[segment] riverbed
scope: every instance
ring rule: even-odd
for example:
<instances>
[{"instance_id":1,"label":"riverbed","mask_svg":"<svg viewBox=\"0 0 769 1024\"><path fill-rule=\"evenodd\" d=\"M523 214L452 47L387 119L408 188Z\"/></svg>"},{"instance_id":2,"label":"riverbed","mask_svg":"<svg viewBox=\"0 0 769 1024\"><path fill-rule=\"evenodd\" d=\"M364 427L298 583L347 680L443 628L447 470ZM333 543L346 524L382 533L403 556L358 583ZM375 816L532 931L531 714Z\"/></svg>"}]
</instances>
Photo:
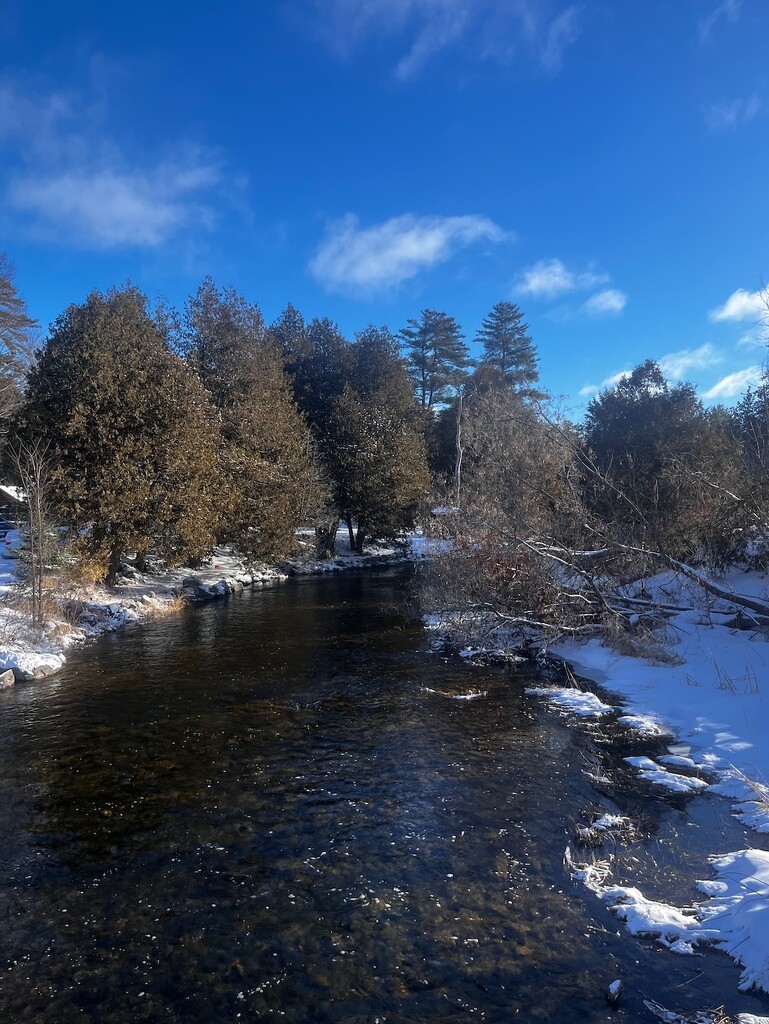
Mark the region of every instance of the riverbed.
<instances>
[{"instance_id":1,"label":"riverbed","mask_svg":"<svg viewBox=\"0 0 769 1024\"><path fill-rule=\"evenodd\" d=\"M0 693L0 914L2 918L0 1012L9 1021L177 1022L187 1024L274 1019L299 1022L650 1021L644 997L681 1010L726 1004L730 1012L769 1013L769 1001L737 993L738 968L723 954L683 958L627 933L598 898L572 881L563 863L564 850L587 811L611 805L640 824L639 840L626 857L653 895L686 902L696 878L708 877L707 853L749 844L724 799L655 793L640 784L622 758L661 750L608 724L578 722L524 692L541 678L531 666L476 667L428 653L423 627L401 615L412 569L289 581L105 637L71 656L61 674ZM626 985L618 1009L608 1008L603 991L618 977Z\"/></svg>"}]
</instances>

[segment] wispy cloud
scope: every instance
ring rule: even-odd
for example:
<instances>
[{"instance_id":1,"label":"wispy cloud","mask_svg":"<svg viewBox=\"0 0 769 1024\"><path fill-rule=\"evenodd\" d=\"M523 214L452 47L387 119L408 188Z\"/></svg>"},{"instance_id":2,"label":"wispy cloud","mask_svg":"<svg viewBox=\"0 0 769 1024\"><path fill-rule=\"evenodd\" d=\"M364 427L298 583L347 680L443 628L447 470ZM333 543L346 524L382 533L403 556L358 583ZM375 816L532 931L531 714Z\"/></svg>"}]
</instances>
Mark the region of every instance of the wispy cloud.
<instances>
[{"instance_id":1,"label":"wispy cloud","mask_svg":"<svg viewBox=\"0 0 769 1024\"><path fill-rule=\"evenodd\" d=\"M767 313L767 304L769 300L766 290L761 290L750 292L744 289L738 289L731 294L723 305L712 310L709 315L710 320L714 322L725 321L741 321L751 319L757 319Z\"/></svg>"},{"instance_id":2,"label":"wispy cloud","mask_svg":"<svg viewBox=\"0 0 769 1024\"><path fill-rule=\"evenodd\" d=\"M756 327L747 331L738 339L737 343L738 347L747 348L762 348L766 347L769 340L769 335L764 327Z\"/></svg>"},{"instance_id":3,"label":"wispy cloud","mask_svg":"<svg viewBox=\"0 0 769 1024\"><path fill-rule=\"evenodd\" d=\"M726 130L734 130L753 121L762 109L763 103L761 98L755 93L750 96L713 104L705 108L704 115L707 126L713 131Z\"/></svg>"},{"instance_id":4,"label":"wispy cloud","mask_svg":"<svg viewBox=\"0 0 769 1024\"><path fill-rule=\"evenodd\" d=\"M361 227L358 217L352 213L329 224L325 238L309 264L310 272L327 290L356 295L385 291L415 276L421 271L449 260L459 249L479 241L499 242L509 236L490 219L479 215L445 217L405 214L369 227Z\"/></svg>"},{"instance_id":5,"label":"wispy cloud","mask_svg":"<svg viewBox=\"0 0 769 1024\"><path fill-rule=\"evenodd\" d=\"M46 95L23 90L18 84L7 79L0 83L0 188L7 211L19 218L20 230L86 248L159 247L189 226L210 227L214 221L213 197L223 180L219 162L212 154L196 146L181 144L154 161L131 161L104 129L105 109L90 107L73 94L53 93Z\"/></svg>"},{"instance_id":6,"label":"wispy cloud","mask_svg":"<svg viewBox=\"0 0 769 1024\"><path fill-rule=\"evenodd\" d=\"M619 315L625 307L627 302L627 294L619 289L612 288L600 291L589 298L583 305L582 310L592 316L604 316Z\"/></svg>"},{"instance_id":7,"label":"wispy cloud","mask_svg":"<svg viewBox=\"0 0 769 1024\"><path fill-rule=\"evenodd\" d=\"M549 71L556 71L560 66L563 55L567 48L577 41L580 29L579 18L579 9L575 6L571 6L562 11L548 26L540 57L542 65Z\"/></svg>"},{"instance_id":8,"label":"wispy cloud","mask_svg":"<svg viewBox=\"0 0 769 1024\"><path fill-rule=\"evenodd\" d=\"M742 370L734 372L724 377L703 394L706 399L730 398L740 394L749 387L759 383L762 375L761 366L753 365Z\"/></svg>"},{"instance_id":9,"label":"wispy cloud","mask_svg":"<svg viewBox=\"0 0 769 1024\"><path fill-rule=\"evenodd\" d=\"M698 33L701 42L708 42L714 35L717 28L721 22L732 24L737 22L741 13L742 0L722 0L698 23Z\"/></svg>"},{"instance_id":10,"label":"wispy cloud","mask_svg":"<svg viewBox=\"0 0 769 1024\"><path fill-rule=\"evenodd\" d=\"M669 380L676 381L684 379L691 371L707 369L723 361L723 356L713 345L706 343L697 348L681 350L666 354L656 360L665 377ZM632 370L625 368L605 378L598 384L589 384L582 387L578 393L582 397L592 397L598 394L602 389L611 388L630 375Z\"/></svg>"},{"instance_id":11,"label":"wispy cloud","mask_svg":"<svg viewBox=\"0 0 769 1024\"><path fill-rule=\"evenodd\" d=\"M686 349L664 355L658 361L658 365L667 379L675 381L684 379L692 371L706 369L717 365L723 361L723 355L712 344L706 343L694 349Z\"/></svg>"},{"instance_id":12,"label":"wispy cloud","mask_svg":"<svg viewBox=\"0 0 769 1024\"><path fill-rule=\"evenodd\" d=\"M212 222L213 213L196 198L219 178L217 168L203 160L187 153L180 161L165 162L145 172L100 168L65 171L37 176L23 176L11 181L7 199L14 209L32 216L43 230L50 230L76 243L95 248L110 248L126 246L157 247L194 219L198 225Z\"/></svg>"},{"instance_id":13,"label":"wispy cloud","mask_svg":"<svg viewBox=\"0 0 769 1024\"><path fill-rule=\"evenodd\" d=\"M598 394L603 390L608 388L612 388L622 380L630 376L632 371L629 369L624 369L605 378L598 384L590 384L581 388L578 393L582 397L592 397Z\"/></svg>"},{"instance_id":14,"label":"wispy cloud","mask_svg":"<svg viewBox=\"0 0 769 1024\"><path fill-rule=\"evenodd\" d=\"M583 271L575 271L568 268L559 258L538 261L523 270L514 288L518 293L539 298L552 298L575 291L588 289L609 280L608 275L591 270Z\"/></svg>"},{"instance_id":15,"label":"wispy cloud","mask_svg":"<svg viewBox=\"0 0 769 1024\"><path fill-rule=\"evenodd\" d=\"M394 76L403 80L414 77L437 54L463 45L474 58L506 61L523 51L548 71L555 72L560 65L565 51L579 36L582 4L565 5L557 0L303 0L314 8L316 23L331 49L345 59L367 41L378 38L401 39L405 50L394 66Z\"/></svg>"}]
</instances>

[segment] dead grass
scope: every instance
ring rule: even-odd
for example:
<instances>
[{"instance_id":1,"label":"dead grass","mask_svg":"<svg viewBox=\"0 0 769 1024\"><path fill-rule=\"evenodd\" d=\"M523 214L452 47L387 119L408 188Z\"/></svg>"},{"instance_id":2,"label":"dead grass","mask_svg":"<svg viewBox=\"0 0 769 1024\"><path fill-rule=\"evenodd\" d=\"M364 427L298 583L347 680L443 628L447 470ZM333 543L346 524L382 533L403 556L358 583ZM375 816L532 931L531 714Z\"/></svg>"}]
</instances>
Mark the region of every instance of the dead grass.
<instances>
[{"instance_id":1,"label":"dead grass","mask_svg":"<svg viewBox=\"0 0 769 1024\"><path fill-rule=\"evenodd\" d=\"M184 611L188 606L186 599L178 595L169 594L153 597L146 595L140 601L143 617L149 619L157 619L177 615Z\"/></svg>"},{"instance_id":2,"label":"dead grass","mask_svg":"<svg viewBox=\"0 0 769 1024\"><path fill-rule=\"evenodd\" d=\"M612 616L604 622L603 635L603 643L623 655L639 658L656 664L679 665L683 663L681 658L670 648L670 639L660 630L652 630L642 625L628 626L620 618Z\"/></svg>"}]
</instances>

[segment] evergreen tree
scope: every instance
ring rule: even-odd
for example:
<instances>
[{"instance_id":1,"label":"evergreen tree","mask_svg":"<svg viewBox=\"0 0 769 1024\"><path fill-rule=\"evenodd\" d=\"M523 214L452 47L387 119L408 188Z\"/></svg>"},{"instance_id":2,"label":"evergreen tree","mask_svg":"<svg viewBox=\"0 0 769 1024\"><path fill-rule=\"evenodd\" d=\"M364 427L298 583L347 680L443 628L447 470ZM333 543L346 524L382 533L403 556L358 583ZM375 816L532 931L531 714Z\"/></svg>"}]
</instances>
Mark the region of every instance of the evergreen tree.
<instances>
[{"instance_id":1,"label":"evergreen tree","mask_svg":"<svg viewBox=\"0 0 769 1024\"><path fill-rule=\"evenodd\" d=\"M436 404L444 404L451 396L452 390L457 388L466 377L472 363L459 326L455 319L445 313L427 309L422 311L419 321L410 319L400 333L406 356L408 372L413 381L417 399L423 408L429 410Z\"/></svg>"},{"instance_id":2,"label":"evergreen tree","mask_svg":"<svg viewBox=\"0 0 769 1024\"><path fill-rule=\"evenodd\" d=\"M339 396L349 375L351 345L342 335L337 325L327 318L311 320L306 332L306 343L303 349L290 364L289 369L292 377L296 401L310 426L320 451L322 451L328 434L330 419L334 400Z\"/></svg>"},{"instance_id":3,"label":"evergreen tree","mask_svg":"<svg viewBox=\"0 0 769 1024\"><path fill-rule=\"evenodd\" d=\"M525 396L542 398L542 394L535 387L539 379L538 362L533 342L528 333L529 325L523 322L523 314L517 305L508 301L502 301L495 304L477 332L476 341L482 342L484 355L481 366L504 384Z\"/></svg>"},{"instance_id":4,"label":"evergreen tree","mask_svg":"<svg viewBox=\"0 0 769 1024\"><path fill-rule=\"evenodd\" d=\"M186 308L181 345L188 361L210 393L220 417L222 436L220 463L228 491L223 537L236 543L249 556L272 557L284 554L294 546L295 530L305 512L308 481L314 477L310 435L292 397L280 350L267 334L260 310L230 289L219 291L211 278L206 278Z\"/></svg>"},{"instance_id":5,"label":"evergreen tree","mask_svg":"<svg viewBox=\"0 0 769 1024\"><path fill-rule=\"evenodd\" d=\"M352 520L356 521L355 549L361 554L367 536L392 536L400 530L413 525L420 505L428 495L428 476L424 441L410 383L395 340L388 330L369 327L357 335L356 343L351 347L349 378L333 405L330 423L330 470L340 515L347 520L352 535Z\"/></svg>"},{"instance_id":6,"label":"evergreen tree","mask_svg":"<svg viewBox=\"0 0 769 1024\"><path fill-rule=\"evenodd\" d=\"M216 459L218 428L204 388L170 350L160 325L150 316L144 294L128 285L104 294L93 292L83 304L70 306L55 322L37 364L30 373L27 400L13 428L20 440L37 439L44 444L52 467L50 477L52 495L66 523L81 535L80 546L104 565L106 582L113 583L123 554L130 549L142 553L149 547L172 563L202 557L214 541L217 484Z\"/></svg>"},{"instance_id":7,"label":"evergreen tree","mask_svg":"<svg viewBox=\"0 0 769 1024\"><path fill-rule=\"evenodd\" d=\"M309 344L307 326L302 315L290 302L275 322L270 326L269 331L271 337L282 353L287 371L291 373L299 360L306 356Z\"/></svg>"},{"instance_id":8,"label":"evergreen tree","mask_svg":"<svg viewBox=\"0 0 769 1024\"><path fill-rule=\"evenodd\" d=\"M737 496L743 491L739 447L728 420L717 411L705 411L691 384L669 385L656 362L647 360L614 386L590 401L585 418L585 443L596 470L586 475L586 501L604 520L610 535L619 540L653 548L683 559L707 557L718 560L729 555L740 538L747 509Z\"/></svg>"}]
</instances>

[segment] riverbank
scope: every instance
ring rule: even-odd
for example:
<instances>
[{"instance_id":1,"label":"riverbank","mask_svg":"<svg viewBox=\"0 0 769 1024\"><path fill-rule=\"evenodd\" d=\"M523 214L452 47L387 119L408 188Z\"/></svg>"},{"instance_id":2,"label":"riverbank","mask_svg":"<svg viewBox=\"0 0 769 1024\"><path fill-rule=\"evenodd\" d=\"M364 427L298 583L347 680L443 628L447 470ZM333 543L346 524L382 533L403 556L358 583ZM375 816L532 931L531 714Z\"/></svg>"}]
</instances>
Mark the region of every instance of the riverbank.
<instances>
[{"instance_id":1,"label":"riverbank","mask_svg":"<svg viewBox=\"0 0 769 1024\"><path fill-rule=\"evenodd\" d=\"M542 644L539 652L564 664L564 684L531 689L531 699L545 700L565 715L587 718L614 717L621 725L649 737L660 746L654 757L628 757L627 762L637 774L638 786L684 794L707 794L731 800L733 813L747 831L743 850L712 850L712 875L692 882L692 900L686 908L648 898L633 882L632 856L622 862L623 882L618 885L613 874L623 847L623 827L634 825L608 812L606 832L566 851L571 875L604 899L632 934L649 936L677 954L692 954L705 945L727 952L742 968L740 988L769 991L769 837L769 783L769 631L765 618L748 614L729 594L765 601L769 590L769 575L735 569L716 581L727 594L717 598L684 575L668 571L621 589L621 596L638 609L628 634ZM464 655L516 658L520 642L499 629L481 645L466 648ZM672 1015L663 1019L684 1021Z\"/></svg>"},{"instance_id":2,"label":"riverbank","mask_svg":"<svg viewBox=\"0 0 769 1024\"><path fill-rule=\"evenodd\" d=\"M248 564L229 547L217 547L201 567L158 568L140 573L129 561L124 562L115 587L109 590L99 585L75 586L63 577L53 578L46 596L46 620L42 628L33 627L28 606L16 574L17 563L12 559L0 559L0 672L11 670L15 681L29 681L53 675L65 665L68 650L102 634L180 611L187 605L218 599L247 587L277 584L295 576L317 575L393 564L422 557L418 545L412 545L408 537L398 545L369 544L361 556L347 551L347 533L339 529L336 556L321 560L311 557L312 531L297 531L299 553L280 562Z\"/></svg>"}]
</instances>

